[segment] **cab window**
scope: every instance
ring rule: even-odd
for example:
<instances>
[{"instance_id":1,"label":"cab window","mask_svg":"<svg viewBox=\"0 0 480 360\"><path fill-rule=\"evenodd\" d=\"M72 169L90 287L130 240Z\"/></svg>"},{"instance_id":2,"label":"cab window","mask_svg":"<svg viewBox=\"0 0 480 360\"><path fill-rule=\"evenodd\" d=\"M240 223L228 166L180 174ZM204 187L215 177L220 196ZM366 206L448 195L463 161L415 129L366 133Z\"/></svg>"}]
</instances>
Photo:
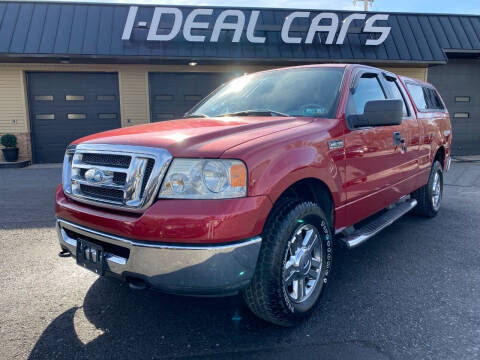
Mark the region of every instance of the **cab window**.
<instances>
[{"instance_id":1,"label":"cab window","mask_svg":"<svg viewBox=\"0 0 480 360\"><path fill-rule=\"evenodd\" d=\"M432 88L425 88L426 93L427 91L428 98L429 108L435 110L443 110L445 109L441 100L437 92Z\"/></svg>"},{"instance_id":2,"label":"cab window","mask_svg":"<svg viewBox=\"0 0 480 360\"><path fill-rule=\"evenodd\" d=\"M437 92L433 88L416 84L411 83L407 83L407 87L411 94L417 108L422 111L429 110L444 110L444 107Z\"/></svg>"},{"instance_id":3,"label":"cab window","mask_svg":"<svg viewBox=\"0 0 480 360\"><path fill-rule=\"evenodd\" d=\"M407 87L418 110L424 111L423 110L428 110L428 105L424 90L422 86L410 83L407 83Z\"/></svg>"}]
</instances>

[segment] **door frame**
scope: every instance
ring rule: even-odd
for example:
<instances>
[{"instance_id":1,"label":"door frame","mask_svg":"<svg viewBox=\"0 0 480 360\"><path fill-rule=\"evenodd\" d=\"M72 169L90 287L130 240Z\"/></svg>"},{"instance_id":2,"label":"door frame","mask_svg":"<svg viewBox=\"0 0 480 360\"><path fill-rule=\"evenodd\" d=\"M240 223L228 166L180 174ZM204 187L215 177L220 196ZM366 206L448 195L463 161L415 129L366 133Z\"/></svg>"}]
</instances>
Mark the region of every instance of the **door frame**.
<instances>
[{"instance_id":1,"label":"door frame","mask_svg":"<svg viewBox=\"0 0 480 360\"><path fill-rule=\"evenodd\" d=\"M386 99L392 99L391 95L384 83L387 80L383 78L384 74L388 76L395 75L383 70L371 68L358 68L353 71L350 82L347 88L348 94L343 111L345 115L345 131L344 135L345 151L345 167L346 185L353 180L349 176L349 160L348 155L349 146L348 139L349 135L358 131L374 131L376 127L369 127L357 129L351 129L347 121L348 103L353 95L351 89L357 86L360 79L364 74L375 74ZM371 202L375 203L379 202L374 198L387 196L388 198L392 197L393 188L399 187L403 188L408 185L404 181L409 181L409 177L405 177L395 182L374 190L369 191L352 200L348 193L353 190L346 188L347 195L346 206L346 215L348 219L348 223L352 225L366 216L363 212L360 217L356 209L364 209L365 202ZM402 121L402 125L387 126L384 128L392 129L392 147L393 145L393 132L398 131L397 127L408 126L403 121L414 119L414 111L412 106L409 101L405 98L406 95L401 86L401 82L397 81L401 93L408 110L408 115L403 117ZM370 206L367 211L369 216L381 210L392 202L386 201L390 203L384 204L381 201L379 206ZM381 170L381 172L388 172L388 168ZM404 155L404 153L399 153L398 156ZM394 77L398 80L398 75ZM368 178L369 174L364 175ZM410 163L407 160L406 164Z\"/></svg>"}]
</instances>

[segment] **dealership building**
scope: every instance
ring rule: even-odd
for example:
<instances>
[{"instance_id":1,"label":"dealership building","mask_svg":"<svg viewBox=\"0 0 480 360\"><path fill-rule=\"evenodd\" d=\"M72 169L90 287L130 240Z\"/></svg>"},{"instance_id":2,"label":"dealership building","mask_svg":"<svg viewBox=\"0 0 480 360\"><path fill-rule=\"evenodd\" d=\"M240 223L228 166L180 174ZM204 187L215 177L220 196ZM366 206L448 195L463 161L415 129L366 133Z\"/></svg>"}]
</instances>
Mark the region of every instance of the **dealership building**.
<instances>
[{"instance_id":1,"label":"dealership building","mask_svg":"<svg viewBox=\"0 0 480 360\"><path fill-rule=\"evenodd\" d=\"M104 130L172 119L180 117L203 97L225 81L245 73L276 67L318 63L362 63L380 67L393 72L433 83L442 95L451 114L453 129L453 155L480 154L480 16L307 10L204 7L163 7L51 2L12 2L0 2L0 134L13 133L19 139L20 159L41 163L61 162L66 144L77 138Z\"/></svg>"}]
</instances>

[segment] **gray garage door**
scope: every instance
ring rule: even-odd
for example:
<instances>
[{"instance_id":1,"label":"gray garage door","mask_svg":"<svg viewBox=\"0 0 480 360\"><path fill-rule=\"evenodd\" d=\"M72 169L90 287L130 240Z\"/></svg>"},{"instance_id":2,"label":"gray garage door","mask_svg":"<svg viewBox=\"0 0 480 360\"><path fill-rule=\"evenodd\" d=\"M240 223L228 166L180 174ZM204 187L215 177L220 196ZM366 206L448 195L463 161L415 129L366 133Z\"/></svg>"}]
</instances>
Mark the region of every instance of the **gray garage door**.
<instances>
[{"instance_id":1,"label":"gray garage door","mask_svg":"<svg viewBox=\"0 0 480 360\"><path fill-rule=\"evenodd\" d=\"M27 76L29 91L29 104L32 129L32 137L33 159L36 163L62 162L66 146L75 139L91 134L120 127L121 123L119 106L118 83L117 73L75 73L29 72Z\"/></svg>"},{"instance_id":2,"label":"gray garage door","mask_svg":"<svg viewBox=\"0 0 480 360\"><path fill-rule=\"evenodd\" d=\"M217 73L150 73L149 76L151 113L151 121L154 122L180 118L197 103L204 97L220 85L233 77L233 74Z\"/></svg>"},{"instance_id":3,"label":"gray garage door","mask_svg":"<svg viewBox=\"0 0 480 360\"><path fill-rule=\"evenodd\" d=\"M428 80L437 87L444 100L451 115L453 131L453 136L452 153L455 155L475 155L480 154L480 60L456 59L450 59L447 65L434 66L429 69Z\"/></svg>"}]
</instances>

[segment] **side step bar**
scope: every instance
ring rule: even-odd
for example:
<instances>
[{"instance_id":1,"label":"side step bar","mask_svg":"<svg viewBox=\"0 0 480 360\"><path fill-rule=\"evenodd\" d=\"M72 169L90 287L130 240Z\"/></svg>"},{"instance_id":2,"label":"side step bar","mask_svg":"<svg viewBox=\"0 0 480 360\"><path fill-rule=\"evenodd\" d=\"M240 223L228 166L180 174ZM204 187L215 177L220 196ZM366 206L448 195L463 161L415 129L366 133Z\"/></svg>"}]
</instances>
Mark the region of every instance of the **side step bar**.
<instances>
[{"instance_id":1,"label":"side step bar","mask_svg":"<svg viewBox=\"0 0 480 360\"><path fill-rule=\"evenodd\" d=\"M376 218L371 222L357 229L351 234L341 237L340 240L345 243L348 249L354 248L360 245L393 223L411 210L417 205L417 201L414 199L410 199L396 205L391 209Z\"/></svg>"}]
</instances>

